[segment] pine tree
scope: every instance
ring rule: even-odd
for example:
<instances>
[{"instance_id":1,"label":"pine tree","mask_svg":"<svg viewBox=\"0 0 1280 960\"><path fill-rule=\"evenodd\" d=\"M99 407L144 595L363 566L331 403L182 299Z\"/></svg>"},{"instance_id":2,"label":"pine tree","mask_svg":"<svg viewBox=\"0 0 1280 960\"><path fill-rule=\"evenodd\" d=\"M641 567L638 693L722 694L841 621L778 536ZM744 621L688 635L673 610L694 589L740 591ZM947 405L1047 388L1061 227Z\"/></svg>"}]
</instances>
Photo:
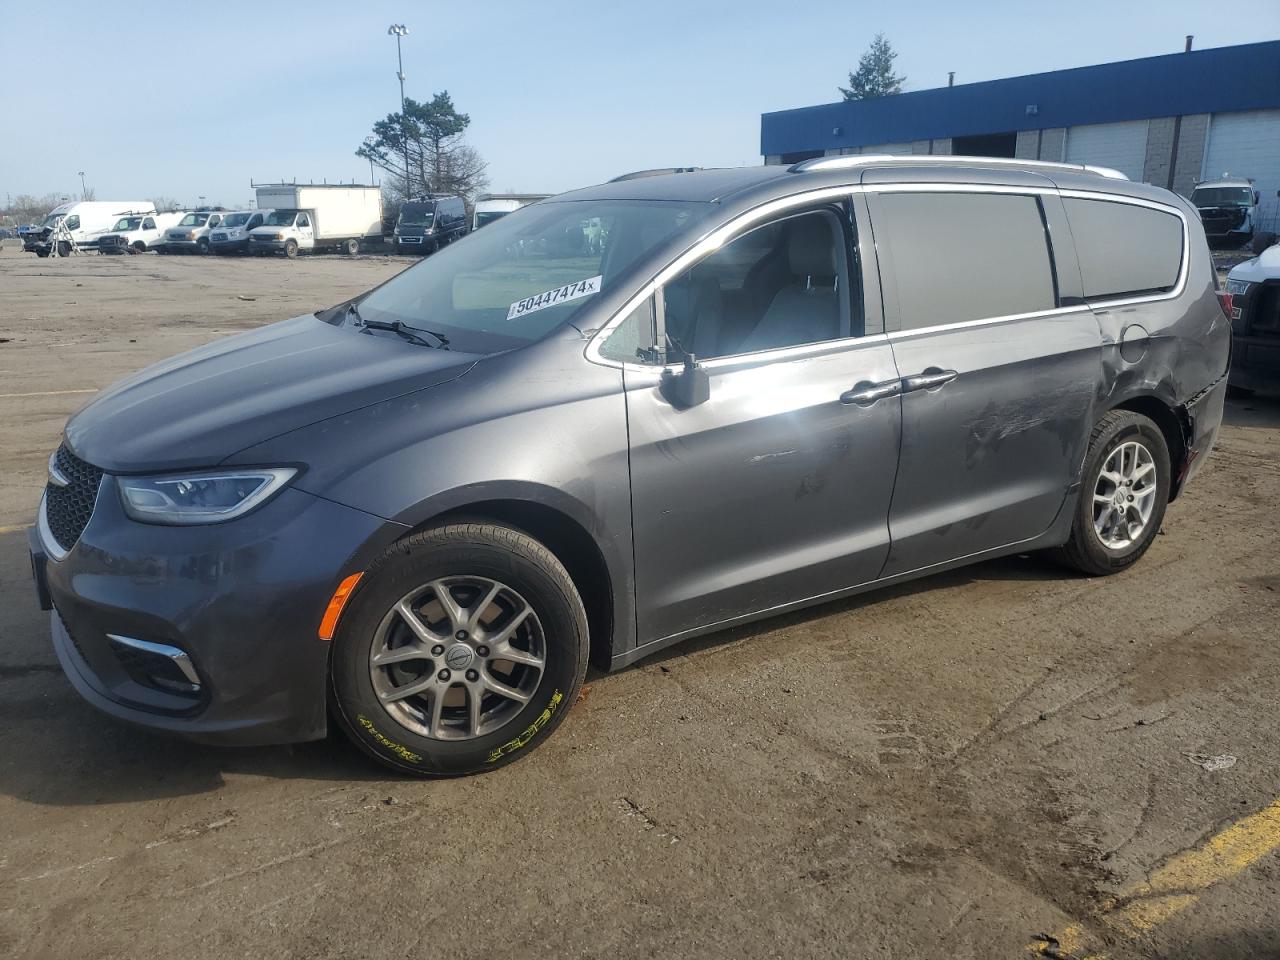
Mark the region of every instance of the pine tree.
<instances>
[{"instance_id":1,"label":"pine tree","mask_svg":"<svg viewBox=\"0 0 1280 960\"><path fill-rule=\"evenodd\" d=\"M839 87L846 101L860 100L900 93L905 76L894 74L893 69L897 54L882 33L878 33L867 50L860 59L856 71L849 72L849 88Z\"/></svg>"}]
</instances>

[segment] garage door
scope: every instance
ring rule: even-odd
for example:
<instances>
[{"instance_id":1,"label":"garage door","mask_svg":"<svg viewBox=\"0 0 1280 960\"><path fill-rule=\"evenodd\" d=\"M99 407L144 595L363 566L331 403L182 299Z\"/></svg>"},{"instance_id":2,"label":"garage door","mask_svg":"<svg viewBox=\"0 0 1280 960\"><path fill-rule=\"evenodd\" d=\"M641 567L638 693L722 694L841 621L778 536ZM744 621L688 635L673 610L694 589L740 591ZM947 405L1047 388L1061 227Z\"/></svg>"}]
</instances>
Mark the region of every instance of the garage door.
<instances>
[{"instance_id":1,"label":"garage door","mask_svg":"<svg viewBox=\"0 0 1280 960\"><path fill-rule=\"evenodd\" d=\"M1067 162L1093 164L1113 168L1122 172L1135 181L1142 181L1145 161L1148 120L1071 127L1067 132L1065 158Z\"/></svg>"},{"instance_id":2,"label":"garage door","mask_svg":"<svg viewBox=\"0 0 1280 960\"><path fill-rule=\"evenodd\" d=\"M1280 188L1280 110L1269 110L1214 114L1210 123L1209 142L1202 174L1202 179L1217 179L1228 173L1234 177L1253 178L1255 188L1261 195L1262 212L1268 227L1277 213L1277 192Z\"/></svg>"}]
</instances>

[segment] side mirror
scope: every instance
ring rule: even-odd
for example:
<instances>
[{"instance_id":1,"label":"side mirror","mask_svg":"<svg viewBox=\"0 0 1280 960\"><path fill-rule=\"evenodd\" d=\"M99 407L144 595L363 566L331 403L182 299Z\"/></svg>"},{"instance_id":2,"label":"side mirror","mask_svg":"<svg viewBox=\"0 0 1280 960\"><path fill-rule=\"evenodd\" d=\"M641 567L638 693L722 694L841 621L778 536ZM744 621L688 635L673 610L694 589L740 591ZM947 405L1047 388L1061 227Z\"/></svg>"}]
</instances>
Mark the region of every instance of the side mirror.
<instances>
[{"instance_id":1,"label":"side mirror","mask_svg":"<svg viewBox=\"0 0 1280 960\"><path fill-rule=\"evenodd\" d=\"M1260 203L1260 191L1253 191L1253 195L1254 205Z\"/></svg>"},{"instance_id":2,"label":"side mirror","mask_svg":"<svg viewBox=\"0 0 1280 960\"><path fill-rule=\"evenodd\" d=\"M679 372L674 372L670 369L664 369L659 384L659 390L664 399L676 409L687 409L705 402L709 399L709 377L704 368L699 365L695 356L691 354L685 356L684 363Z\"/></svg>"}]
</instances>

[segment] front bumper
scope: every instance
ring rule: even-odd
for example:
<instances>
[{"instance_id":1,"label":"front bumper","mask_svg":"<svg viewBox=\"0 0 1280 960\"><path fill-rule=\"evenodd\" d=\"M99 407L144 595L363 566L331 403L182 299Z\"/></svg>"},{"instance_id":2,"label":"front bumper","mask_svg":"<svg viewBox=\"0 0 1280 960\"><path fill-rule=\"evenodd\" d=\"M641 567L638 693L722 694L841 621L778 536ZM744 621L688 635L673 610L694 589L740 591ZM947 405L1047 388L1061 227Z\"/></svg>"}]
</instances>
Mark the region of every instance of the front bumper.
<instances>
[{"instance_id":1,"label":"front bumper","mask_svg":"<svg viewBox=\"0 0 1280 960\"><path fill-rule=\"evenodd\" d=\"M219 254L242 253L247 252L250 243L248 238L234 240L216 241L210 240L210 251Z\"/></svg>"},{"instance_id":2,"label":"front bumper","mask_svg":"<svg viewBox=\"0 0 1280 960\"><path fill-rule=\"evenodd\" d=\"M200 243L199 239L185 240L177 240L169 238L164 238L163 243L166 248L167 252L186 251L198 251Z\"/></svg>"},{"instance_id":3,"label":"front bumper","mask_svg":"<svg viewBox=\"0 0 1280 960\"><path fill-rule=\"evenodd\" d=\"M208 742L251 744L295 742L322 738L326 731L326 685L329 644L317 638L318 625L335 586L364 561L363 549L388 538L385 520L290 488L253 513L223 524L180 527L137 523L124 515L112 477L106 476L91 519L77 543L59 561L40 534L40 524L29 534L37 578L53 608L50 619L54 648L67 677L86 700L103 712L135 724Z\"/></svg>"}]
</instances>

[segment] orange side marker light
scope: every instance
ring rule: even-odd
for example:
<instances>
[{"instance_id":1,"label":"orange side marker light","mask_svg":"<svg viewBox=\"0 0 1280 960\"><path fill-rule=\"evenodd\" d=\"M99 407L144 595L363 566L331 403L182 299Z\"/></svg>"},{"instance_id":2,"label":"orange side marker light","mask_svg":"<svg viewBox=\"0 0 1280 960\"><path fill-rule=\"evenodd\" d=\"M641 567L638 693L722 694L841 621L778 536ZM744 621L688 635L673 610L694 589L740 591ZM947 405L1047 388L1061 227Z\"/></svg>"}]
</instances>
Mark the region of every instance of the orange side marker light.
<instances>
[{"instance_id":1,"label":"orange side marker light","mask_svg":"<svg viewBox=\"0 0 1280 960\"><path fill-rule=\"evenodd\" d=\"M338 586L328 604L322 619L318 632L319 639L327 641L332 640L339 618L351 594L362 577L363 572L357 572L345 578Z\"/></svg>"}]
</instances>

